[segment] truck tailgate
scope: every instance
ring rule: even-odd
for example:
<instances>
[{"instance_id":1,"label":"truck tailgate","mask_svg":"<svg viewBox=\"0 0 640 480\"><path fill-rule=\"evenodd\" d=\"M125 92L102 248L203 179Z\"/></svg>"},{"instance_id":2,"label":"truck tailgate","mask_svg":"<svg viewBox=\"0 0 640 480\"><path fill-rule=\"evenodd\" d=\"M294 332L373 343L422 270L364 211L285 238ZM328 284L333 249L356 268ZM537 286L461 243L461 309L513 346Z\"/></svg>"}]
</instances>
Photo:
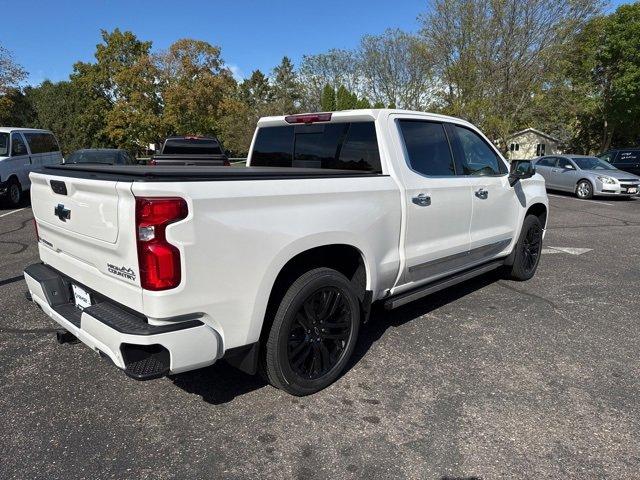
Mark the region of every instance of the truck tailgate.
<instances>
[{"instance_id":1,"label":"truck tailgate","mask_svg":"<svg viewBox=\"0 0 640 480\"><path fill-rule=\"evenodd\" d=\"M40 173L31 173L31 183L32 207L38 230L40 256L43 261L84 286L138 311L142 310L142 291L139 280L135 226L135 199L131 192L131 184L126 182L54 176Z\"/></svg>"}]
</instances>

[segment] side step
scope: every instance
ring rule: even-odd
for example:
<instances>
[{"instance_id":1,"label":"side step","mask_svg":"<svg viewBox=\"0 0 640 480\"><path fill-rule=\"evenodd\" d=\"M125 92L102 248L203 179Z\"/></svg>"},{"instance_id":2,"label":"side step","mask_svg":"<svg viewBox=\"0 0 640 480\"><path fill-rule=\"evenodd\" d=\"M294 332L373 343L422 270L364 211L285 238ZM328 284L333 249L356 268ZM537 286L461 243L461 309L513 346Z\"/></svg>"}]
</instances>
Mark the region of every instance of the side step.
<instances>
[{"instance_id":1,"label":"side step","mask_svg":"<svg viewBox=\"0 0 640 480\"><path fill-rule=\"evenodd\" d=\"M496 269L504 265L504 258L498 260L483 264L477 267L457 273L451 276L420 287L416 289L409 291L387 299L384 303L385 309L390 310L401 306L423 297L465 281L488 272Z\"/></svg>"}]
</instances>

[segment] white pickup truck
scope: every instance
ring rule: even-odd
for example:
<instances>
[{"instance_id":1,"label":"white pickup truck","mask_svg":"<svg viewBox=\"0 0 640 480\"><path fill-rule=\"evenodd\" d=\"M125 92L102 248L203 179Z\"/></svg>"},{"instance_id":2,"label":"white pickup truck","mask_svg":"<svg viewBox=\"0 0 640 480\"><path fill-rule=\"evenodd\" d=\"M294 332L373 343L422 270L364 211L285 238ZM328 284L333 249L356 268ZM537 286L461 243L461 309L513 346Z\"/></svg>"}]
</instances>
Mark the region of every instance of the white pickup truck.
<instances>
[{"instance_id":1,"label":"white pickup truck","mask_svg":"<svg viewBox=\"0 0 640 480\"><path fill-rule=\"evenodd\" d=\"M332 383L345 368L373 301L393 308L499 267L507 277L523 281L533 276L538 264L549 207L544 181L527 161L511 167L482 133L471 124L455 118L411 111L378 109L264 118L258 122L246 167L191 167L76 165L49 166L31 174L31 193L41 261L24 269L31 299L62 327L134 378L148 379L207 366L222 358L246 372L261 371L273 385L297 396L313 393Z\"/></svg>"}]
</instances>

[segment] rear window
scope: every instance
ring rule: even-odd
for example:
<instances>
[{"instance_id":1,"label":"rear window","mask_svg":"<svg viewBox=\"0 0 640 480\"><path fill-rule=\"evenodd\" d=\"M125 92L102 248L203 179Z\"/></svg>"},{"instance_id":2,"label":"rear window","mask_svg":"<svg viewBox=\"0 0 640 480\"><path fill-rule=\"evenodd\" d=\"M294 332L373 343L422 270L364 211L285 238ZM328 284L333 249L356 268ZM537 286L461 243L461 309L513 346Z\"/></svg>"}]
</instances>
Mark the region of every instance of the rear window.
<instances>
[{"instance_id":1,"label":"rear window","mask_svg":"<svg viewBox=\"0 0 640 480\"><path fill-rule=\"evenodd\" d=\"M381 173L381 165L374 122L343 123L262 127L258 131L252 154L251 166L266 166L312 168L356 170Z\"/></svg>"},{"instance_id":2,"label":"rear window","mask_svg":"<svg viewBox=\"0 0 640 480\"><path fill-rule=\"evenodd\" d=\"M8 156L9 154L9 134L7 133L0 133L0 156Z\"/></svg>"},{"instance_id":3,"label":"rear window","mask_svg":"<svg viewBox=\"0 0 640 480\"><path fill-rule=\"evenodd\" d=\"M219 155L223 153L219 142L213 139L185 138L183 139L178 138L174 139L167 139L162 150L162 154L174 154L189 155L193 154L202 155Z\"/></svg>"},{"instance_id":4,"label":"rear window","mask_svg":"<svg viewBox=\"0 0 640 480\"><path fill-rule=\"evenodd\" d=\"M55 138L52 134L44 132L24 132L23 134L27 141L32 154L55 152L59 151L59 147Z\"/></svg>"}]
</instances>

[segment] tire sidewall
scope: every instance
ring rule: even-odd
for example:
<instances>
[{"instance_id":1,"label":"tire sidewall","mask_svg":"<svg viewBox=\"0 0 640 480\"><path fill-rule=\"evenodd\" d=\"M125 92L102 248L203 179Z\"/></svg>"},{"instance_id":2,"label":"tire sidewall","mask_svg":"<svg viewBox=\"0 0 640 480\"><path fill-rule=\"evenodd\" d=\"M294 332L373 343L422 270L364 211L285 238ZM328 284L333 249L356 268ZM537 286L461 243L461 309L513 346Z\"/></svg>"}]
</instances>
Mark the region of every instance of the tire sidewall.
<instances>
[{"instance_id":1,"label":"tire sidewall","mask_svg":"<svg viewBox=\"0 0 640 480\"><path fill-rule=\"evenodd\" d=\"M9 185L6 195L7 203L12 207L16 207L20 205L22 195L21 188L18 182L14 180L12 180ZM14 200L13 195L17 188L17 200Z\"/></svg>"},{"instance_id":2,"label":"tire sidewall","mask_svg":"<svg viewBox=\"0 0 640 480\"><path fill-rule=\"evenodd\" d=\"M530 229L536 226L542 231L543 227L541 223L537 217L533 215L528 215L523 222L522 230L516 247L517 250L512 272L512 277L519 280L527 280L533 277L538 268L541 257L542 245L542 238L541 240L538 252L536 264L531 271L526 271L524 267L524 244L527 233Z\"/></svg>"},{"instance_id":3,"label":"tire sidewall","mask_svg":"<svg viewBox=\"0 0 640 480\"><path fill-rule=\"evenodd\" d=\"M590 181L586 180L579 181L576 187L576 196L581 199L591 199L593 196L594 192L594 188ZM588 186L589 192L586 196L581 196L578 192L581 184L585 184Z\"/></svg>"},{"instance_id":4,"label":"tire sidewall","mask_svg":"<svg viewBox=\"0 0 640 480\"><path fill-rule=\"evenodd\" d=\"M345 368L354 350L358 335L360 319L360 308L358 300L348 279L338 272L330 269L321 269L309 272L301 277L294 283L285 296L274 321L274 329L271 333L274 337L269 339L271 344L275 339L275 350L267 353L276 356L274 364L277 376L286 385L285 389L291 393L298 395L305 395L321 390L335 381ZM319 289L325 287L333 287L339 289L348 303L351 311L352 326L345 349L338 363L326 374L317 379L304 379L294 372L289 365L288 354L288 344L290 329L296 314L306 299Z\"/></svg>"}]
</instances>

